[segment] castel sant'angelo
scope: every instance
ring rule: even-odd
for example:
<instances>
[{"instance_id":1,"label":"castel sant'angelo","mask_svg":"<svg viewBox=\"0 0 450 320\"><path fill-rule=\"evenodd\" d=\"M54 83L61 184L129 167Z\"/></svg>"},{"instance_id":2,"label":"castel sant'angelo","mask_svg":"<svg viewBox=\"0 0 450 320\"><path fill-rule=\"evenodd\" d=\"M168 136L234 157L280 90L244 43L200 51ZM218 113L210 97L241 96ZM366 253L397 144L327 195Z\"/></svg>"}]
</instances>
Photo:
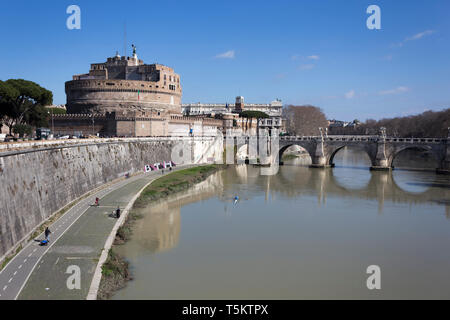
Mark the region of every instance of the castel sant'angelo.
<instances>
[{"instance_id":1,"label":"castel sant'angelo","mask_svg":"<svg viewBox=\"0 0 450 320\"><path fill-rule=\"evenodd\" d=\"M146 64L137 57L136 50L133 45L133 57L118 56L107 58L107 62L91 64L91 70L86 74L74 75L72 81L66 82L65 87L67 98L67 113L102 113L118 111L134 110L164 112L176 114L181 114L181 102L182 90L180 82L180 77L172 68L159 64Z\"/></svg>"},{"instance_id":2,"label":"castel sant'angelo","mask_svg":"<svg viewBox=\"0 0 450 320\"><path fill-rule=\"evenodd\" d=\"M120 136L125 137L133 136L137 137L199 134L214 135L218 130L255 129L259 126L281 126L281 101L274 104L249 105L250 110L256 107L260 110L265 111L272 116L274 108L280 113L273 121L263 121L242 119L238 116L244 109L243 97L237 97L234 105L226 104L226 108L217 108L221 104L205 105L182 105L182 89L180 77L173 68L160 64L145 64L137 55L134 44L132 57L117 54L102 63L93 63L88 73L73 75L73 79L65 83L65 90L67 98L66 106L67 114L52 115L51 123L53 134L82 136L95 135L106 137Z\"/></svg>"}]
</instances>

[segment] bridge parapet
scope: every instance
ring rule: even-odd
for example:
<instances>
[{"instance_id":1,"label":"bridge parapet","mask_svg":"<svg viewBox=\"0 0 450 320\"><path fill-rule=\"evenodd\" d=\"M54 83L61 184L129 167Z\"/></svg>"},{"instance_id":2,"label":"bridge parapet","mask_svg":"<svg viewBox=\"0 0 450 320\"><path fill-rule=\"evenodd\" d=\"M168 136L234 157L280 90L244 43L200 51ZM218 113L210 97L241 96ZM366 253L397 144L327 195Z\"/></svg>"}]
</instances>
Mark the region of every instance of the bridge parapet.
<instances>
[{"instance_id":1,"label":"bridge parapet","mask_svg":"<svg viewBox=\"0 0 450 320\"><path fill-rule=\"evenodd\" d=\"M383 139L387 142L399 142L403 143L407 142L412 143L446 143L448 138L407 138L391 137L387 137ZM324 137L324 141L378 141L382 138L379 136L361 136L339 135L329 135ZM320 140L322 136L283 136L279 138L282 141L292 141L296 140L301 141Z\"/></svg>"}]
</instances>

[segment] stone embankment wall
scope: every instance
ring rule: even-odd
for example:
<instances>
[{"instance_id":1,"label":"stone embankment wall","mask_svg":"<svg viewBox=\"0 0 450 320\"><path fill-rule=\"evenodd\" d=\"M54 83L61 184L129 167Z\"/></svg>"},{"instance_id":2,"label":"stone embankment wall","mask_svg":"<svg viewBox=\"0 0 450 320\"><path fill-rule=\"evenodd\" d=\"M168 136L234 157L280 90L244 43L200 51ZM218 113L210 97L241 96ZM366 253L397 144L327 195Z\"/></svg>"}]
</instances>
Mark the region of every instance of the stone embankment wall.
<instances>
[{"instance_id":1,"label":"stone embankment wall","mask_svg":"<svg viewBox=\"0 0 450 320\"><path fill-rule=\"evenodd\" d=\"M84 194L106 183L123 176L127 173L133 174L144 170L145 165L159 162L172 160L177 163L172 157L172 151L177 143L183 142L192 146L191 153L194 163L212 162L221 154L219 140L212 138L133 138L114 141L97 142L89 144L84 143L52 146L44 149L45 145L37 149L28 149L0 154L0 197L1 201L0 214L0 262L7 255L13 251L17 245L25 240L36 227L57 211Z\"/></svg>"}]
</instances>

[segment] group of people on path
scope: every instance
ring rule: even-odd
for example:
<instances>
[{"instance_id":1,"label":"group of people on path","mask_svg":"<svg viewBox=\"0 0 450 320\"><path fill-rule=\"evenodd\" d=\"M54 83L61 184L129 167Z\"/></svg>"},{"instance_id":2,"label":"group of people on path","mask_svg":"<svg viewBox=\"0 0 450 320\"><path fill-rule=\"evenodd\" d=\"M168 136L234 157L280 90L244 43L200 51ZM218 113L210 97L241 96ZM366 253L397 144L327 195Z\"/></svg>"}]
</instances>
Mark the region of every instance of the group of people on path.
<instances>
[{"instance_id":1,"label":"group of people on path","mask_svg":"<svg viewBox=\"0 0 450 320\"><path fill-rule=\"evenodd\" d=\"M49 236L51 232L49 228L47 226L44 232L45 238L45 239L40 241L41 245L47 245L49 242ZM115 214L116 218L120 218L121 212L119 205L115 211ZM99 207L99 200L100 200L97 196L95 199L95 206ZM126 175L126 178L130 177L129 176L128 172ZM172 171L172 167L169 167L169 171ZM164 174L164 168L162 171L162 174Z\"/></svg>"},{"instance_id":2,"label":"group of people on path","mask_svg":"<svg viewBox=\"0 0 450 320\"><path fill-rule=\"evenodd\" d=\"M119 205L115 211L115 214L116 218L120 218L121 211ZM99 207L97 206L99 206L99 199L97 196L95 199L95 206Z\"/></svg>"},{"instance_id":3,"label":"group of people on path","mask_svg":"<svg viewBox=\"0 0 450 320\"><path fill-rule=\"evenodd\" d=\"M164 167L161 171L162 176L165 172L164 171ZM170 171L172 171L172 167L170 165L169 170Z\"/></svg>"}]
</instances>

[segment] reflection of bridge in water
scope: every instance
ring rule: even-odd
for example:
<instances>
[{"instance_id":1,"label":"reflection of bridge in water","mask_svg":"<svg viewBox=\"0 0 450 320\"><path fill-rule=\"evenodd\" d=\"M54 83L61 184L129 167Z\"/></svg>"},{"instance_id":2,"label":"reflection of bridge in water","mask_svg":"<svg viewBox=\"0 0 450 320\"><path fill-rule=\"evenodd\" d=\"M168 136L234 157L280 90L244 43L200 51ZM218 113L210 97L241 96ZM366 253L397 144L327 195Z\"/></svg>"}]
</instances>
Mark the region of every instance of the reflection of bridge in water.
<instances>
[{"instance_id":1,"label":"reflection of bridge in water","mask_svg":"<svg viewBox=\"0 0 450 320\"><path fill-rule=\"evenodd\" d=\"M368 176L367 184L360 188L349 188L340 182L334 171L341 168L326 170L317 170L302 166L284 165L276 175L268 176L259 175L261 168L251 165L237 165L213 174L204 181L197 184L186 191L177 193L168 198L162 199L137 212L143 215L134 228L133 237L135 239L132 243L153 253L169 250L178 245L181 223L180 208L186 205L216 197L225 202L230 201L237 194L236 184L247 185L252 185L266 194L266 201L271 196L282 196L296 198L303 196L316 196L320 205L326 203L327 197L358 198L377 200L379 213L383 211L385 201L414 204L429 203L445 206L446 217L450 219L450 182L443 176L429 173L429 181L419 183L421 187L428 188L422 192L410 192L403 189L396 183L394 175L391 171L365 171ZM132 248L126 253L130 258L140 251ZM353 170L366 170L363 168L354 168Z\"/></svg>"},{"instance_id":2,"label":"reflection of bridge in water","mask_svg":"<svg viewBox=\"0 0 450 320\"><path fill-rule=\"evenodd\" d=\"M430 173L430 180L426 182L419 182L415 184L428 189L422 192L410 192L403 189L396 183L394 175L391 171L380 172L376 171L369 172L370 177L366 185L361 188L350 188L340 183L333 170L314 170L306 167L296 166L295 169L288 166L281 168L277 175L269 176L262 176L258 174L259 168L255 167L254 166L236 166L236 175L239 176L242 183L252 183L261 185L267 194L276 192L288 197L298 197L304 195L317 195L319 203L324 203L329 196L335 197L362 198L378 201L379 212L382 212L385 201L416 204L425 203L434 203L446 206L446 214L450 219L450 183L445 176L437 175ZM356 168L350 170L360 170L365 168ZM228 179L225 175L223 179ZM223 185L227 186L227 182Z\"/></svg>"}]
</instances>

